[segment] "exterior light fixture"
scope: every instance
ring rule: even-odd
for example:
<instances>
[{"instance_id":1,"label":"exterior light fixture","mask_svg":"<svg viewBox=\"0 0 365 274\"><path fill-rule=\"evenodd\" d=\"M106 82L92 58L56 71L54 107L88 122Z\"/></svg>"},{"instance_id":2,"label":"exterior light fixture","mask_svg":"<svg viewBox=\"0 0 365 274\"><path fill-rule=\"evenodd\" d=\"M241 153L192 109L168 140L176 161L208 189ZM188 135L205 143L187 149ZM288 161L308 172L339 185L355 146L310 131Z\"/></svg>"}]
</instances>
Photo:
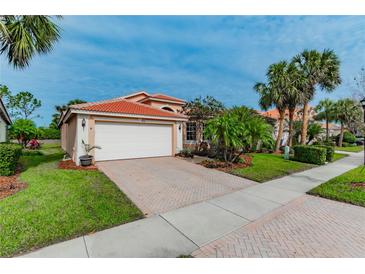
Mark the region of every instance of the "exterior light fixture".
<instances>
[{"instance_id":1,"label":"exterior light fixture","mask_svg":"<svg viewBox=\"0 0 365 274\"><path fill-rule=\"evenodd\" d=\"M181 124L179 124L179 128L178 126L179 131L181 131Z\"/></svg>"},{"instance_id":2,"label":"exterior light fixture","mask_svg":"<svg viewBox=\"0 0 365 274\"><path fill-rule=\"evenodd\" d=\"M361 100L360 101L360 102L362 106L364 118L364 124L365 122L365 97ZM363 137L364 138L363 142L364 148L364 166L365 164L365 133Z\"/></svg>"},{"instance_id":3,"label":"exterior light fixture","mask_svg":"<svg viewBox=\"0 0 365 274\"><path fill-rule=\"evenodd\" d=\"M82 124L81 124L83 128L84 129L86 125L86 121L84 117L82 120Z\"/></svg>"}]
</instances>

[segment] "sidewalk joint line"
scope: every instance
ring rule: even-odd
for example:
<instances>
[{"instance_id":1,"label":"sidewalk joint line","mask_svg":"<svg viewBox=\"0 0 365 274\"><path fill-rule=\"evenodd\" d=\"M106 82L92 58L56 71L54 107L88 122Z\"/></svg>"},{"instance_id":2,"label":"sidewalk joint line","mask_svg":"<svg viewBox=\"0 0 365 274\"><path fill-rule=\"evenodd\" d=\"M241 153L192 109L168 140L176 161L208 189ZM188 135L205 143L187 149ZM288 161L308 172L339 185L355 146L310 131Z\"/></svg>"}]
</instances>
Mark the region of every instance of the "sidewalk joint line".
<instances>
[{"instance_id":1,"label":"sidewalk joint line","mask_svg":"<svg viewBox=\"0 0 365 274\"><path fill-rule=\"evenodd\" d=\"M90 258L90 257L87 246L85 238L85 236L82 236L85 248L86 252L88 258Z\"/></svg>"}]
</instances>

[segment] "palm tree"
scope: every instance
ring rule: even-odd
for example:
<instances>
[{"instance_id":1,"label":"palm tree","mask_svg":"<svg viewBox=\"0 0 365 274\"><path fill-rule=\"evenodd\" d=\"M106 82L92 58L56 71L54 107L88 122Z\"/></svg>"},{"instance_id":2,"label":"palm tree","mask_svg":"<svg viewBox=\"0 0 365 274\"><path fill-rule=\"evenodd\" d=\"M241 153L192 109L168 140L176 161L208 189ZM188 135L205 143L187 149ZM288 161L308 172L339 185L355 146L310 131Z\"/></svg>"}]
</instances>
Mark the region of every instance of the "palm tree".
<instances>
[{"instance_id":1,"label":"palm tree","mask_svg":"<svg viewBox=\"0 0 365 274\"><path fill-rule=\"evenodd\" d=\"M325 100L321 100L315 109L317 113L315 117L316 120L325 120L326 124L326 141L329 141L329 122L334 120L334 103L332 100L328 99L323 99Z\"/></svg>"},{"instance_id":2,"label":"palm tree","mask_svg":"<svg viewBox=\"0 0 365 274\"><path fill-rule=\"evenodd\" d=\"M260 83L255 84L254 89L259 93L260 97L259 105L260 105L262 109L267 110L272 106L276 107L279 113L279 126L276 140L275 145L275 152L279 152L284 126L285 112L287 108L287 96L286 91L291 88L291 82L290 75L288 72L288 65L286 61L282 61L275 64L270 65L267 72L268 84Z\"/></svg>"},{"instance_id":3,"label":"palm tree","mask_svg":"<svg viewBox=\"0 0 365 274\"><path fill-rule=\"evenodd\" d=\"M292 61L302 75L304 80L300 86L300 90L304 93L306 98L303 109L303 123L301 133L301 143L306 144L308 122L309 102L314 98L316 87L318 86L323 90L330 92L334 90L341 82L339 68L340 62L336 54L331 50L325 50L321 53L315 50L306 50L294 57Z\"/></svg>"},{"instance_id":4,"label":"palm tree","mask_svg":"<svg viewBox=\"0 0 365 274\"><path fill-rule=\"evenodd\" d=\"M339 140L337 145L341 147L343 142L343 138L345 126L347 126L356 120L361 119L362 110L358 103L351 99L347 98L346 99L342 99L337 101L334 105L335 120L339 122L341 126Z\"/></svg>"},{"instance_id":5,"label":"palm tree","mask_svg":"<svg viewBox=\"0 0 365 274\"><path fill-rule=\"evenodd\" d=\"M31 59L36 53L41 54L47 53L52 50L54 43L60 38L60 29L52 20L51 16L28 16L21 15L17 16L0 16L0 41L1 45L0 54L5 53L10 64L11 64L16 68L24 68L28 66Z\"/></svg>"},{"instance_id":6,"label":"palm tree","mask_svg":"<svg viewBox=\"0 0 365 274\"><path fill-rule=\"evenodd\" d=\"M289 136L287 141L287 145L291 147L294 134L294 118L295 112L298 106L302 105L306 100L306 94L299 89L303 81L302 75L293 63L289 63L287 69L287 73L289 77L289 81L287 85L287 89L285 90L286 102L289 114Z\"/></svg>"},{"instance_id":7,"label":"palm tree","mask_svg":"<svg viewBox=\"0 0 365 274\"><path fill-rule=\"evenodd\" d=\"M316 123L310 123L308 127L308 144L313 140L319 136L321 133L322 135L323 130L320 124Z\"/></svg>"}]
</instances>

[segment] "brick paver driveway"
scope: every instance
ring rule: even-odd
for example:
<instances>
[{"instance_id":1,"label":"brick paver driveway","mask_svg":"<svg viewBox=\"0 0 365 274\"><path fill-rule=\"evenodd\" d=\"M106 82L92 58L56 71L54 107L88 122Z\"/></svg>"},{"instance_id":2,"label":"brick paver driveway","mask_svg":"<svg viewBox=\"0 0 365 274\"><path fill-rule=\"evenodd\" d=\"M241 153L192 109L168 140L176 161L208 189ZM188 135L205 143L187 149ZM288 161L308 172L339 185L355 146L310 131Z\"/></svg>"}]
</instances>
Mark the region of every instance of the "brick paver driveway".
<instances>
[{"instance_id":1,"label":"brick paver driveway","mask_svg":"<svg viewBox=\"0 0 365 274\"><path fill-rule=\"evenodd\" d=\"M365 208L307 195L305 195L283 207L272 212L260 219L229 234L218 240L214 241L194 252L193 255L197 257L365 257Z\"/></svg>"},{"instance_id":2,"label":"brick paver driveway","mask_svg":"<svg viewBox=\"0 0 365 274\"><path fill-rule=\"evenodd\" d=\"M126 160L100 162L96 164L109 178L117 184L120 188L145 214L152 215L157 214L206 200L254 185L255 182L242 178L211 169L205 168L199 165L188 162L184 160L172 157L161 157L159 158L153 158Z\"/></svg>"}]
</instances>

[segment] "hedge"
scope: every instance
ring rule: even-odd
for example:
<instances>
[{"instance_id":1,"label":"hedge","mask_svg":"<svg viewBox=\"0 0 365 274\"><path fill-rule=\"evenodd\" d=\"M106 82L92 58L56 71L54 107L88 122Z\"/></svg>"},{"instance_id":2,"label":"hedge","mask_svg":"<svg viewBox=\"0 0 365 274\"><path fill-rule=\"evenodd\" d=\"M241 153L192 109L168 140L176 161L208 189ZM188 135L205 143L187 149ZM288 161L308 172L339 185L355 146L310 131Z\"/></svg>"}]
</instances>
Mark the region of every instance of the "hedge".
<instances>
[{"instance_id":1,"label":"hedge","mask_svg":"<svg viewBox=\"0 0 365 274\"><path fill-rule=\"evenodd\" d=\"M326 161L328 162L332 162L333 160L334 155L335 151L335 150L333 146L323 145L314 145L314 147L325 148L326 150Z\"/></svg>"},{"instance_id":2,"label":"hedge","mask_svg":"<svg viewBox=\"0 0 365 274\"><path fill-rule=\"evenodd\" d=\"M311 146L303 145L298 145L293 147L294 153L294 159L301 162L310 163L320 165L325 164L326 160L327 149L320 147Z\"/></svg>"},{"instance_id":3,"label":"hedge","mask_svg":"<svg viewBox=\"0 0 365 274\"><path fill-rule=\"evenodd\" d=\"M18 162L18 160L22 152L22 147L16 144L0 144L0 176L9 176L14 174L15 173Z\"/></svg>"}]
</instances>

